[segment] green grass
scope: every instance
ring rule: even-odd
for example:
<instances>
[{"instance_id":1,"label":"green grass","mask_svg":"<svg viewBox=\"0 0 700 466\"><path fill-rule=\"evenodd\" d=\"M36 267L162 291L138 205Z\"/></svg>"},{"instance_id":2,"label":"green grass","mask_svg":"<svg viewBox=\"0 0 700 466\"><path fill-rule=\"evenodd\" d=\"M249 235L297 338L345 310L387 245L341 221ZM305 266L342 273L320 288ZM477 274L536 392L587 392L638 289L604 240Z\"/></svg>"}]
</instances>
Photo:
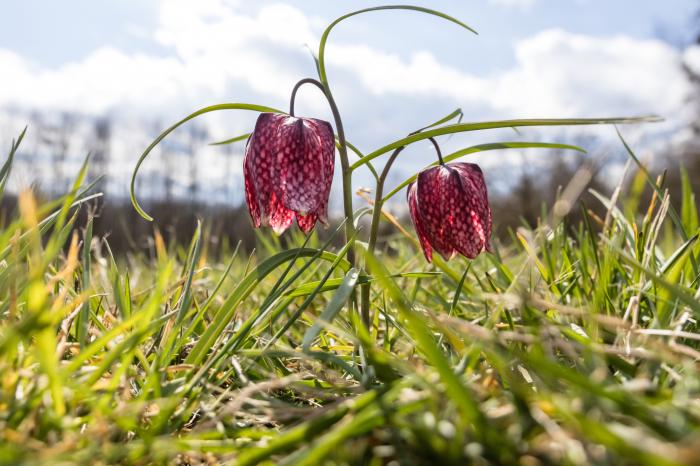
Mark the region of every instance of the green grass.
<instances>
[{"instance_id":1,"label":"green grass","mask_svg":"<svg viewBox=\"0 0 700 466\"><path fill-rule=\"evenodd\" d=\"M4 464L125 464L217 462L235 464L478 464L596 464L665 465L700 463L698 378L700 300L696 205L686 177L683 198L670 203L663 184L638 169L630 188L611 199L598 195L609 214L599 219L583 207L584 222L567 226L546 211L537 230L519 229L510 243L471 262L461 259L427 265L414 240L395 229L382 253L366 259L379 276L359 276L330 244L337 243L293 233L286 238L289 250L267 232L260 233L257 252L249 256L236 249L211 258L206 225L200 226L188 249L166 244L155 232L152 253L112 257L106 240L92 236L91 224L76 225L76 212L87 197L81 171L72 192L57 201L38 206L30 192L20 195L17 214L0 233L0 461ZM357 284L371 281L372 325L368 332L342 305ZM644 192L656 194L645 214L636 215ZM10 171L12 155L0 173L0 188Z\"/></svg>"}]
</instances>

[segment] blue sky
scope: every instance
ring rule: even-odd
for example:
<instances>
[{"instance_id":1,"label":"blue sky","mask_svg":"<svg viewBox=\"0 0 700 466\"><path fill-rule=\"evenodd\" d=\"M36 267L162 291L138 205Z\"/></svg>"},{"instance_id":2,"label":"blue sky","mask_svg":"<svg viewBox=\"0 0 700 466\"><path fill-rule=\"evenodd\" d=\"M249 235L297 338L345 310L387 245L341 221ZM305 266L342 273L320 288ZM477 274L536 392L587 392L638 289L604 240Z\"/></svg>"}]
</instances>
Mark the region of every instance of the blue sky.
<instances>
[{"instance_id":1,"label":"blue sky","mask_svg":"<svg viewBox=\"0 0 700 466\"><path fill-rule=\"evenodd\" d=\"M477 28L482 36L479 59L469 64L475 69L496 69L507 65L513 58L509 50L513 42L548 28L562 28L572 32L598 36L620 34L638 38L658 37L680 44L689 39L692 15L697 12L698 6L694 0L614 0L558 0L446 1L414 2L448 12ZM48 0L25 0L6 4L3 10L3 26L0 30L0 47L12 50L37 63L56 66L71 60L79 60L100 46L111 45L132 52L143 51L166 55L168 51L150 41L149 32L157 28L160 2L136 0L109 0L98 2L87 0L56 2ZM427 34L406 34L406 30L427 30L431 25L429 20L410 14L402 14L391 25L384 15L356 19L337 33L338 40L352 40L360 32L368 42L406 54L412 49L426 47L436 51L455 41L455 31L441 26L431 28ZM372 6L379 2L363 1L348 2L316 0L285 1L308 14L329 20L353 8ZM261 7L279 2L264 0L237 4L236 9L252 14ZM441 58L453 60L451 53L445 53Z\"/></svg>"},{"instance_id":2,"label":"blue sky","mask_svg":"<svg viewBox=\"0 0 700 466\"><path fill-rule=\"evenodd\" d=\"M678 138L684 122L689 84L680 69L681 62L700 69L700 51L690 44L698 7L695 0L515 0L449 1L413 2L452 14L480 31L477 37L441 20L410 12L379 12L353 18L333 31L328 52L329 75L351 139L365 151L387 143L461 106L467 120L521 117L580 117L658 114L668 119L664 124L628 131L636 141L651 137ZM223 101L259 102L285 109L293 82L315 73L307 45L314 48L327 22L350 10L380 4L375 1L334 1L152 0L72 1L25 0L4 5L0 42L0 109L80 112L89 115L108 115L124 121L171 122L202 106ZM215 140L248 131L255 116L226 114L203 119ZM324 102L311 89L300 94L299 113L331 119ZM497 140L498 136L467 135L446 140L448 147ZM407 168L424 165L421 147L406 152ZM539 139L568 138L571 134L548 130L531 134ZM523 159L521 155L486 159L487 167ZM611 135L610 128L596 128L592 133ZM124 153L124 167L138 154ZM20 120L11 122L12 132L23 125Z\"/></svg>"}]
</instances>

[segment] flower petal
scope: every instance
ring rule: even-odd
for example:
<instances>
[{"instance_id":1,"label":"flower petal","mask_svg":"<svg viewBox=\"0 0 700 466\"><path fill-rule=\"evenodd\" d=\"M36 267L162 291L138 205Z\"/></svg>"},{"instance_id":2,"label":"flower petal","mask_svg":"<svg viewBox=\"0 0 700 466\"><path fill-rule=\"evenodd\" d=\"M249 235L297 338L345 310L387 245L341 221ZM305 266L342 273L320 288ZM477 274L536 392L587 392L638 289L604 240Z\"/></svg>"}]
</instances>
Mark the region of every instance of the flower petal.
<instances>
[{"instance_id":1,"label":"flower petal","mask_svg":"<svg viewBox=\"0 0 700 466\"><path fill-rule=\"evenodd\" d=\"M427 238L432 247L437 251L448 261L457 252L451 243L450 231L454 222L455 202L456 189L450 175L452 171L448 168L443 166L437 166L421 171L416 179L417 193L417 210L422 220L423 228Z\"/></svg>"},{"instance_id":2,"label":"flower petal","mask_svg":"<svg viewBox=\"0 0 700 466\"><path fill-rule=\"evenodd\" d=\"M252 161L254 157L251 153L251 140L253 136L248 139L246 146L244 158L244 173L245 195L246 201L251 218L255 227L258 228L261 224L260 206L257 192L253 177L253 172Z\"/></svg>"},{"instance_id":3,"label":"flower petal","mask_svg":"<svg viewBox=\"0 0 700 466\"><path fill-rule=\"evenodd\" d=\"M278 189L282 204L289 209L304 215L317 212L329 195L332 178L332 165L329 170L327 159L334 154L334 143L332 130L329 124L316 120L286 116L280 126L274 142L274 149L276 160L273 168Z\"/></svg>"},{"instance_id":4,"label":"flower petal","mask_svg":"<svg viewBox=\"0 0 700 466\"><path fill-rule=\"evenodd\" d=\"M272 194L275 193L274 160L273 144L283 115L271 113L260 113L253 133L250 138L246 152L246 159L249 165L250 176L246 176L253 182L251 192L257 193L257 201L261 209L261 224L266 225L270 224L270 215L279 209L277 198L273 201Z\"/></svg>"},{"instance_id":5,"label":"flower petal","mask_svg":"<svg viewBox=\"0 0 700 466\"><path fill-rule=\"evenodd\" d=\"M492 213L489 206L487 190L482 171L477 165L468 163L456 163L449 165L458 172L466 204L464 208L472 222L472 235L476 233L476 237L470 240L481 245L477 254L483 249L491 250L490 240L492 229Z\"/></svg>"},{"instance_id":6,"label":"flower petal","mask_svg":"<svg viewBox=\"0 0 700 466\"><path fill-rule=\"evenodd\" d=\"M320 140L322 147L322 154L324 169L324 177L321 181L321 193L322 201L319 207L315 212L318 214L318 218L324 225L328 226L328 203L333 179L335 162L335 138L333 130L330 124L326 121L315 119L306 119L307 124L312 128Z\"/></svg>"},{"instance_id":7,"label":"flower petal","mask_svg":"<svg viewBox=\"0 0 700 466\"><path fill-rule=\"evenodd\" d=\"M423 227L423 221L418 210L417 199L417 192L416 183L414 182L409 185L407 189L407 197L410 215L420 242L421 247L428 262L432 262L432 248Z\"/></svg>"},{"instance_id":8,"label":"flower petal","mask_svg":"<svg viewBox=\"0 0 700 466\"><path fill-rule=\"evenodd\" d=\"M295 212L287 208L282 204L274 191L273 191L270 196L268 215L268 222L270 226L278 236L290 227L295 217Z\"/></svg>"},{"instance_id":9,"label":"flower petal","mask_svg":"<svg viewBox=\"0 0 700 466\"><path fill-rule=\"evenodd\" d=\"M296 217L300 228L307 234L313 227L318 219L327 224L327 209L335 161L335 141L332 128L326 121L306 118L298 118L276 113L261 113L246 147L244 162L244 171L246 191L246 202L255 226L270 225L278 234L287 229Z\"/></svg>"},{"instance_id":10,"label":"flower petal","mask_svg":"<svg viewBox=\"0 0 700 466\"><path fill-rule=\"evenodd\" d=\"M311 213L307 215L296 214L296 217L299 228L307 235L314 227L319 216L315 213Z\"/></svg>"}]
</instances>

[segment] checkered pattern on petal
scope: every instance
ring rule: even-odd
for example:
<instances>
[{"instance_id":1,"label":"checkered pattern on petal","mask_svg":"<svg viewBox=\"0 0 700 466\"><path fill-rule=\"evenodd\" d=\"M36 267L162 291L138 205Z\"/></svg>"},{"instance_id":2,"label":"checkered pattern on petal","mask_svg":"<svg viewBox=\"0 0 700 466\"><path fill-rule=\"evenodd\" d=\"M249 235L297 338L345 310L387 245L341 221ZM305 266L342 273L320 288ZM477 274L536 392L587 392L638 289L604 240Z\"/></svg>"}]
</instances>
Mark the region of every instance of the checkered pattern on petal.
<instances>
[{"instance_id":1,"label":"checkered pattern on petal","mask_svg":"<svg viewBox=\"0 0 700 466\"><path fill-rule=\"evenodd\" d=\"M491 251L490 239L492 231L492 212L488 200L488 194L482 170L478 165L464 162L450 164L450 166L459 172L465 195L470 200L469 207L470 216L473 221L475 230L479 232L480 237L484 243L484 247L487 251Z\"/></svg>"},{"instance_id":2,"label":"checkered pattern on petal","mask_svg":"<svg viewBox=\"0 0 700 466\"><path fill-rule=\"evenodd\" d=\"M334 173L335 157L335 139L332 127L328 122L321 120L309 118L305 120L305 125L309 128L309 132L317 142L319 149L318 154L322 160L323 170L323 177L319 180L321 185L320 196L321 202L315 212L318 218L324 225L328 225L328 217L327 213L328 207L328 202Z\"/></svg>"},{"instance_id":3,"label":"checkered pattern on petal","mask_svg":"<svg viewBox=\"0 0 700 466\"><path fill-rule=\"evenodd\" d=\"M298 214L296 215L297 223L300 229L306 234L307 234L312 230L316 223L318 219L318 215L314 213L311 213L307 215Z\"/></svg>"},{"instance_id":4,"label":"checkered pattern on petal","mask_svg":"<svg viewBox=\"0 0 700 466\"><path fill-rule=\"evenodd\" d=\"M424 229L432 247L448 261L457 252L451 243L450 231L455 209L454 204L456 200L449 184L449 180L451 171L447 168L442 166L436 166L422 171L416 179L417 191L418 210L423 222Z\"/></svg>"},{"instance_id":5,"label":"checkered pattern on petal","mask_svg":"<svg viewBox=\"0 0 700 466\"><path fill-rule=\"evenodd\" d=\"M430 262L433 257L426 252L432 247L448 260L457 253L473 259L485 249L490 251L490 238L492 226L492 217L482 171L477 165L466 163L456 163L427 168L418 174L417 181L410 185L408 191L409 209L426 257Z\"/></svg>"},{"instance_id":6,"label":"checkered pattern on petal","mask_svg":"<svg viewBox=\"0 0 700 466\"><path fill-rule=\"evenodd\" d=\"M282 202L286 207L300 214L304 215L317 212L329 194L332 169L327 166L326 159L328 153L334 154L333 134L328 125L319 125L315 120L291 117L285 117L280 126L274 142L274 150L276 154L276 162L274 166L274 172Z\"/></svg>"},{"instance_id":7,"label":"checkered pattern on petal","mask_svg":"<svg viewBox=\"0 0 700 466\"><path fill-rule=\"evenodd\" d=\"M245 195L246 202L252 220L255 227L260 227L261 223L260 207L258 200L257 192L253 180L252 157L249 156L250 141L249 137L246 147L244 159L244 173Z\"/></svg>"},{"instance_id":8,"label":"checkered pattern on petal","mask_svg":"<svg viewBox=\"0 0 700 466\"><path fill-rule=\"evenodd\" d=\"M416 183L414 182L408 186L407 193L407 197L410 215L418 236L421 247L428 262L432 262L432 248L423 227L423 221L418 210L417 199L417 192Z\"/></svg>"},{"instance_id":9,"label":"checkered pattern on petal","mask_svg":"<svg viewBox=\"0 0 700 466\"><path fill-rule=\"evenodd\" d=\"M280 234L290 227L295 217L295 212L287 208L281 202L276 193L273 191L270 196L268 207L268 224L278 236Z\"/></svg>"},{"instance_id":10,"label":"checkered pattern on petal","mask_svg":"<svg viewBox=\"0 0 700 466\"><path fill-rule=\"evenodd\" d=\"M270 207L269 202L272 191L272 183L273 175L271 171L272 166L270 142L276 131L277 115L270 113L262 113L258 118L255 129L249 138L246 146L244 158L244 177L246 196L246 200L251 217L255 226L258 227L262 224L269 224Z\"/></svg>"},{"instance_id":11,"label":"checkered pattern on petal","mask_svg":"<svg viewBox=\"0 0 700 466\"><path fill-rule=\"evenodd\" d=\"M333 130L329 123L319 120L307 118L298 118L282 114L262 113L259 117L254 131L247 144L244 161L244 171L246 191L246 201L255 226L270 225L278 234L287 229L296 217L300 228L306 233L310 232L318 219L327 223L327 208L334 168L335 150Z\"/></svg>"}]
</instances>

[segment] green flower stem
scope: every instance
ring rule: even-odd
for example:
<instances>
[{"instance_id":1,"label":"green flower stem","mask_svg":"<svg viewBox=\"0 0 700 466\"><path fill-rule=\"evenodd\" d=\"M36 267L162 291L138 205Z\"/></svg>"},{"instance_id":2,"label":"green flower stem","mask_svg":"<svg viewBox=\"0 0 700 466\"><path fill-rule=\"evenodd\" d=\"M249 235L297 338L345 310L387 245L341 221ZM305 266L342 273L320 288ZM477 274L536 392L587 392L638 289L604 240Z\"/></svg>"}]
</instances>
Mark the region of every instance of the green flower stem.
<instances>
[{"instance_id":1,"label":"green flower stem","mask_svg":"<svg viewBox=\"0 0 700 466\"><path fill-rule=\"evenodd\" d=\"M375 250L379 224L381 220L381 211L383 204L383 190L385 182L391 167L399 154L402 152L405 147L400 147L394 151L385 165L383 170L378 180L375 191L375 198L368 245L368 249L370 253L374 253Z\"/></svg>"},{"instance_id":2,"label":"green flower stem","mask_svg":"<svg viewBox=\"0 0 700 466\"><path fill-rule=\"evenodd\" d=\"M320 89L323 93L327 100L333 116L336 128L337 146L341 163L341 167L343 184L343 199L345 222L345 240L348 241L355 236L354 219L352 205L352 171L348 159L348 144L346 140L342 120L336 103L333 97L328 82L324 83L312 78L306 78L299 81L293 88L290 100L290 115L294 117L294 110L296 95L299 88L305 84L312 84ZM354 268L355 264L355 252L353 247L348 249L347 256L348 261Z\"/></svg>"},{"instance_id":3,"label":"green flower stem","mask_svg":"<svg viewBox=\"0 0 700 466\"><path fill-rule=\"evenodd\" d=\"M319 88L323 93L327 100L333 116L336 128L337 146L341 165L343 189L343 202L345 222L345 242L354 241L356 234L356 230L354 224L354 215L352 205L352 170L349 163L348 156L348 144L345 138L345 134L341 116L327 81L320 82L312 78L307 78L298 82L293 89L290 101L290 115L294 116L294 104L297 91L304 84L312 84ZM356 258L354 244L347 248L347 259L353 268L356 266ZM354 303L356 302L356 294L353 292L348 302L348 310L352 312ZM369 328L369 322L362 318L368 330Z\"/></svg>"},{"instance_id":4,"label":"green flower stem","mask_svg":"<svg viewBox=\"0 0 700 466\"><path fill-rule=\"evenodd\" d=\"M442 153L440 148L436 140L432 137L427 139L431 140L430 141L434 146L435 147L439 163L441 166L445 166L445 162L443 159Z\"/></svg>"},{"instance_id":5,"label":"green flower stem","mask_svg":"<svg viewBox=\"0 0 700 466\"><path fill-rule=\"evenodd\" d=\"M405 145L394 150L384 167L376 185L370 232L368 244L368 250L371 255L375 253L379 224L381 220L381 213L384 201L383 198L384 185L390 170L397 157L405 149ZM362 285L361 298L361 313L363 321L368 328L371 321L369 309L370 307L370 283ZM441 165L445 165L440 148L436 140L433 137L429 138L436 150L438 159ZM411 133L411 135L420 132L420 130Z\"/></svg>"},{"instance_id":6,"label":"green flower stem","mask_svg":"<svg viewBox=\"0 0 700 466\"><path fill-rule=\"evenodd\" d=\"M404 5L387 5L385 6L371 7L355 11L342 16L333 21L325 30L320 40L318 56L316 62L319 79L325 90L325 94L328 100L335 119L338 139L338 147L342 170L344 210L346 221L346 240L353 237L355 232L352 204L352 170L356 167L351 167L348 161L347 148L341 119L329 86L325 66L325 49L329 34L336 25L348 18L365 13L383 10L411 10L439 17L456 24L476 34L474 29L454 18L438 11L418 6ZM346 259L355 266L355 253L354 248L349 248ZM363 295L369 299L369 291L363 289ZM369 328L369 321L363 318L365 322ZM373 225L379 222L374 221Z\"/></svg>"},{"instance_id":7,"label":"green flower stem","mask_svg":"<svg viewBox=\"0 0 700 466\"><path fill-rule=\"evenodd\" d=\"M327 81L323 86L325 94L332 112L335 121L338 141L338 149L341 165L343 188L343 202L345 221L345 237L346 241L355 236L354 217L352 203L352 171L349 164L348 155L347 144L341 117ZM353 267L356 265L355 252L354 247L350 247L347 253L347 259Z\"/></svg>"},{"instance_id":8,"label":"green flower stem","mask_svg":"<svg viewBox=\"0 0 700 466\"><path fill-rule=\"evenodd\" d=\"M377 181L375 192L375 199L372 213L372 217L368 245L369 254L373 254L376 247L376 242L378 233L378 229L381 218L381 211L383 204L383 191L384 183L388 175L390 169L393 163L404 147L400 147L395 150L390 157ZM371 287L370 283L362 284L361 291L361 318L367 329L369 329L371 324L370 309L370 297Z\"/></svg>"},{"instance_id":9,"label":"green flower stem","mask_svg":"<svg viewBox=\"0 0 700 466\"><path fill-rule=\"evenodd\" d=\"M312 84L319 88L323 92L325 97L326 93L324 86L318 81L312 78L305 78L296 83L291 92L289 110L289 115L293 117L295 116L295 102L297 93L300 88L305 84Z\"/></svg>"}]
</instances>

